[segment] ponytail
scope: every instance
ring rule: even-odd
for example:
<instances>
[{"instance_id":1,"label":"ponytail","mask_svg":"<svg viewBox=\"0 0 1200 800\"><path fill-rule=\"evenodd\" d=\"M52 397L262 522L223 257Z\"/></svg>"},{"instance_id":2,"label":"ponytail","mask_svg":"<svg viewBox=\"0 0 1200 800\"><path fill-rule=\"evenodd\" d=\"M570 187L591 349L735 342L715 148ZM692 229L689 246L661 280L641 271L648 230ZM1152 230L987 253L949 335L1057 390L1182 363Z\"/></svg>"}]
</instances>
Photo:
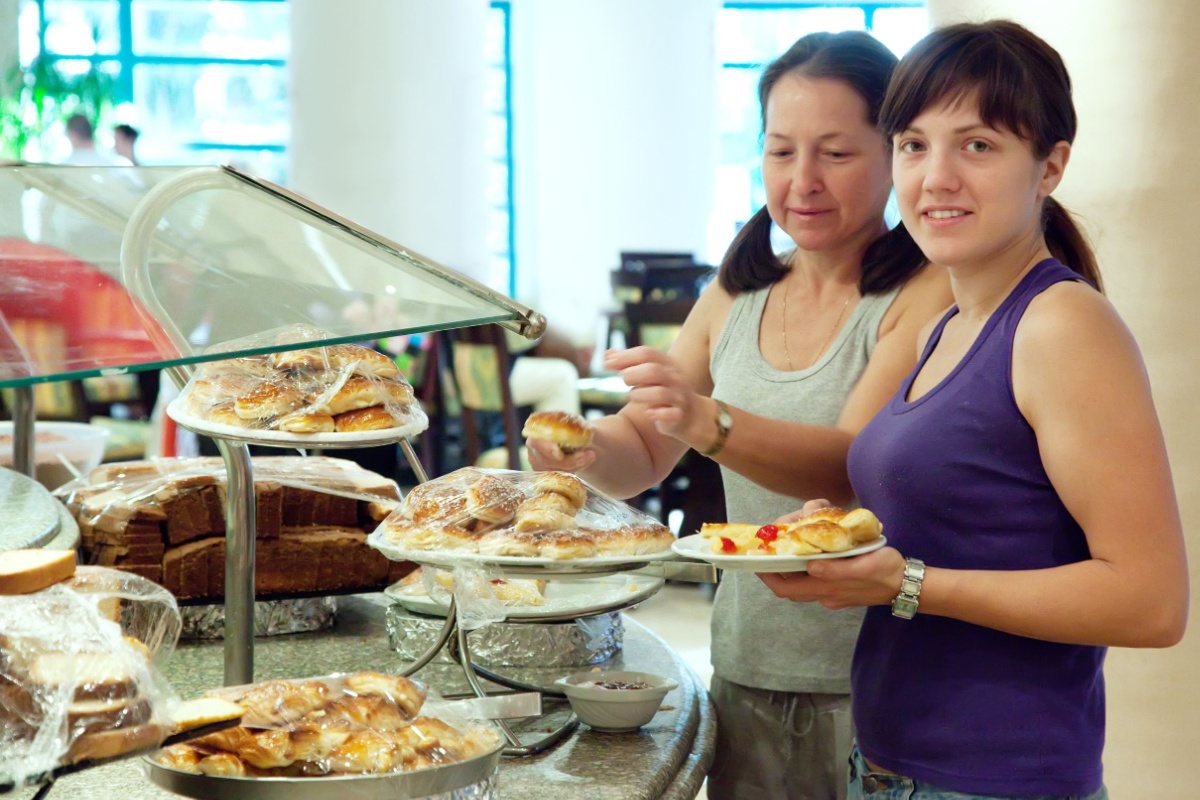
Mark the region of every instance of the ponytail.
<instances>
[{"instance_id":1,"label":"ponytail","mask_svg":"<svg viewBox=\"0 0 1200 800\"><path fill-rule=\"evenodd\" d=\"M1081 276L1103 294L1103 284L1095 255L1088 241L1073 219L1071 214L1053 197L1047 197L1043 205L1042 220L1045 240L1052 255Z\"/></svg>"},{"instance_id":2,"label":"ponytail","mask_svg":"<svg viewBox=\"0 0 1200 800\"><path fill-rule=\"evenodd\" d=\"M772 221L765 205L757 211L735 236L719 268L718 279L720 286L731 295L755 290L778 282L789 270L776 256L771 246L771 231Z\"/></svg>"},{"instance_id":3,"label":"ponytail","mask_svg":"<svg viewBox=\"0 0 1200 800\"><path fill-rule=\"evenodd\" d=\"M763 207L751 217L734 238L719 268L718 279L720 286L731 295L752 291L774 284L784 277L791 268L779 261L771 246L771 220L767 208ZM876 239L867 247L862 259L859 291L863 295L883 293L902 285L927 263L926 258L903 224L899 223L896 227Z\"/></svg>"},{"instance_id":4,"label":"ponytail","mask_svg":"<svg viewBox=\"0 0 1200 800\"><path fill-rule=\"evenodd\" d=\"M863 255L859 285L860 294L864 296L873 293L883 293L903 284L927 263L927 259L901 221L892 229L872 242Z\"/></svg>"}]
</instances>

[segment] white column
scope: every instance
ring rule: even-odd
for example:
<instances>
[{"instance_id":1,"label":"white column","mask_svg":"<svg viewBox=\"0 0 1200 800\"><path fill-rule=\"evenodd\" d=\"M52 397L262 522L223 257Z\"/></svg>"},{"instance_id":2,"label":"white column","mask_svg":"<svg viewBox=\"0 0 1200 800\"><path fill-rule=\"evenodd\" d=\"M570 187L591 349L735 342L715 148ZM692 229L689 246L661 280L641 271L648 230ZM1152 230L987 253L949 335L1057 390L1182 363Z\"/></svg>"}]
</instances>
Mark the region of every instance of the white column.
<instances>
[{"instance_id":1,"label":"white column","mask_svg":"<svg viewBox=\"0 0 1200 800\"><path fill-rule=\"evenodd\" d=\"M608 272L619 265L619 250L687 250L704 259L716 161L716 93L715 22L721 0L513 0L513 50L518 296L547 315L552 326L582 343L590 343L599 312L613 304Z\"/></svg>"},{"instance_id":2,"label":"white column","mask_svg":"<svg viewBox=\"0 0 1200 800\"><path fill-rule=\"evenodd\" d=\"M1189 548L1192 583L1191 633L1171 651L1112 650L1107 661L1108 734L1105 758L1106 780L1113 797L1160 798L1188 796L1188 772L1200 734L1200 683L1195 679L1200 658L1200 590L1200 418L1196 411L1200 382L1194 352L1200 337L1200 271L1196 265L1196 190L1200 183L1200 161L1194 153L1200 130L1200 7L1192 0L1160 0L1152 4L1124 0L928 0L933 26L1002 17L1021 23L1051 43L1062 54L1072 78L1080 125L1070 164L1057 197L1080 218L1096 245L1108 294L1138 339L1148 368L1166 437Z\"/></svg>"},{"instance_id":3,"label":"white column","mask_svg":"<svg viewBox=\"0 0 1200 800\"><path fill-rule=\"evenodd\" d=\"M486 239L485 75L484 48L487 0L436 2L425 0L355 0L351 2L291 0L292 49L290 56L291 127L289 184L295 191L418 252L504 291L508 274L490 267Z\"/></svg>"}]
</instances>

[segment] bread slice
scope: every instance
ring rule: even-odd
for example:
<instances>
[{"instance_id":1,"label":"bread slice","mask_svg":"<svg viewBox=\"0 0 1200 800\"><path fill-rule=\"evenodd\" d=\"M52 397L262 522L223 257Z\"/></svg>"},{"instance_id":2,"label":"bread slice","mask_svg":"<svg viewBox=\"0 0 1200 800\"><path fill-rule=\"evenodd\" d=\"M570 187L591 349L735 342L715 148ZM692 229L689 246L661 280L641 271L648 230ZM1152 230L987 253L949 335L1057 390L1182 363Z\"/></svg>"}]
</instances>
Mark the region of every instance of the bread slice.
<instances>
[{"instance_id":1,"label":"bread slice","mask_svg":"<svg viewBox=\"0 0 1200 800\"><path fill-rule=\"evenodd\" d=\"M116 700L134 697L138 692L136 680L130 673L124 660L114 655L97 653L44 652L34 656L29 665L29 679L35 685L46 687L74 687L73 699L77 701L92 700Z\"/></svg>"},{"instance_id":2,"label":"bread slice","mask_svg":"<svg viewBox=\"0 0 1200 800\"><path fill-rule=\"evenodd\" d=\"M85 760L100 760L152 748L161 743L168 733L161 725L148 723L130 727L85 734L78 737L72 742L63 763L74 763Z\"/></svg>"},{"instance_id":3,"label":"bread slice","mask_svg":"<svg viewBox=\"0 0 1200 800\"><path fill-rule=\"evenodd\" d=\"M25 549L0 552L0 595L13 595L30 593L42 590L74 575L76 566L76 555L74 550Z\"/></svg>"},{"instance_id":4,"label":"bread slice","mask_svg":"<svg viewBox=\"0 0 1200 800\"><path fill-rule=\"evenodd\" d=\"M229 722L241 719L245 712L243 706L218 698L203 697L179 703L169 716L174 726L174 732L179 733L222 722Z\"/></svg>"}]
</instances>

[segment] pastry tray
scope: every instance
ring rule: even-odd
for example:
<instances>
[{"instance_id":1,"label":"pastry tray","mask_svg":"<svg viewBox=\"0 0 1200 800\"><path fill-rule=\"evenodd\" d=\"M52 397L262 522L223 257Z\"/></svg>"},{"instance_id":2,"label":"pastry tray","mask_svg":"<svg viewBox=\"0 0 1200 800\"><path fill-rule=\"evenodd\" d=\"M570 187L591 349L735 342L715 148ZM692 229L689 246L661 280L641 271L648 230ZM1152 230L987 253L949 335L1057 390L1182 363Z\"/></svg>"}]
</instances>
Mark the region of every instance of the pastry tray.
<instances>
[{"instance_id":1,"label":"pastry tray","mask_svg":"<svg viewBox=\"0 0 1200 800\"><path fill-rule=\"evenodd\" d=\"M149 780L164 790L200 800L352 800L406 800L443 794L487 781L496 771L503 749L501 744L494 751L462 761L428 769L375 775L299 778L270 777L260 778L217 777L180 771L159 764L148 758L143 760Z\"/></svg>"},{"instance_id":2,"label":"pastry tray","mask_svg":"<svg viewBox=\"0 0 1200 800\"><path fill-rule=\"evenodd\" d=\"M368 536L367 543L392 561L407 561L440 568L471 567L483 569L491 573L514 577L548 578L554 576L563 579L572 576L610 575L643 568L656 561L672 560L676 557L670 550L642 555L598 556L574 559L555 559L543 557L504 556L452 551L408 550L384 540L382 526Z\"/></svg>"},{"instance_id":3,"label":"pastry tray","mask_svg":"<svg viewBox=\"0 0 1200 800\"><path fill-rule=\"evenodd\" d=\"M49 772L28 777L20 786L33 786L51 783L62 777L85 770L153 753L162 748L181 743L239 725L242 722L240 718L216 722L173 734L167 737L159 744L149 747L140 748L106 758L83 760L58 767ZM0 778L0 794L5 794L19 788L11 782Z\"/></svg>"},{"instance_id":4,"label":"pastry tray","mask_svg":"<svg viewBox=\"0 0 1200 800\"><path fill-rule=\"evenodd\" d=\"M179 425L193 432L215 438L263 446L297 449L316 448L326 449L367 447L394 443L425 431L428 426L428 417L414 404L409 411L411 420L406 424L390 428L368 431L341 433L334 432L303 434L274 430L243 428L215 423L189 414L184 408L180 398L176 398L166 407L166 413Z\"/></svg>"}]
</instances>

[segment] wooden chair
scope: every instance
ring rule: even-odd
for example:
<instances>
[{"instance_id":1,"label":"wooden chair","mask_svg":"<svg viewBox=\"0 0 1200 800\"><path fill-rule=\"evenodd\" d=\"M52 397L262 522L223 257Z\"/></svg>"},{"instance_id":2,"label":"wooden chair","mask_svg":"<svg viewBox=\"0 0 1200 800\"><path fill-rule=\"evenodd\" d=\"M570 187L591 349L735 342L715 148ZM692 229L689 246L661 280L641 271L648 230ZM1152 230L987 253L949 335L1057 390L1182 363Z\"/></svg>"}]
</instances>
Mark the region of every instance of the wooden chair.
<instances>
[{"instance_id":1,"label":"wooden chair","mask_svg":"<svg viewBox=\"0 0 1200 800\"><path fill-rule=\"evenodd\" d=\"M482 412L498 415L502 426L506 459L502 461L509 469L518 470L525 468L521 455L521 429L509 382L511 361L505 342L504 330L496 324L448 331L443 334L443 353L447 356L455 394L462 410L463 460L468 464L476 464L492 445L483 441Z\"/></svg>"},{"instance_id":2,"label":"wooden chair","mask_svg":"<svg viewBox=\"0 0 1200 800\"><path fill-rule=\"evenodd\" d=\"M646 345L665 351L670 347L683 325L694 304L694 300L688 299L662 303L627 303L624 307L624 325L626 333L626 343L628 347Z\"/></svg>"}]
</instances>

